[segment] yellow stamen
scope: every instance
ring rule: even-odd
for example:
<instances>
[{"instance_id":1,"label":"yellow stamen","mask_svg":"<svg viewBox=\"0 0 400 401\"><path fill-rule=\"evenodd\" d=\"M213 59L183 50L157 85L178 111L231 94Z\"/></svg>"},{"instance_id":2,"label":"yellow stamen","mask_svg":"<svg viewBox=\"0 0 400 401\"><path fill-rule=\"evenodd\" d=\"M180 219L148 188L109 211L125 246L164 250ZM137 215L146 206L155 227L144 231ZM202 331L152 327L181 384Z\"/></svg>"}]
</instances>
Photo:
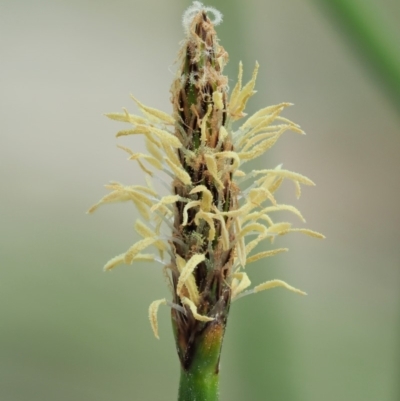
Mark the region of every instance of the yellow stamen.
<instances>
[{"instance_id":1,"label":"yellow stamen","mask_svg":"<svg viewBox=\"0 0 400 401\"><path fill-rule=\"evenodd\" d=\"M195 319L201 321L205 322L209 322L215 320L215 319L210 317L198 314L196 305L189 299L185 297L182 297L181 301L183 305L187 305L191 311Z\"/></svg>"},{"instance_id":2,"label":"yellow stamen","mask_svg":"<svg viewBox=\"0 0 400 401\"><path fill-rule=\"evenodd\" d=\"M149 307L149 318L153 332L156 338L159 339L157 313L160 306L161 305L166 305L167 303L166 298L158 300L152 302Z\"/></svg>"}]
</instances>

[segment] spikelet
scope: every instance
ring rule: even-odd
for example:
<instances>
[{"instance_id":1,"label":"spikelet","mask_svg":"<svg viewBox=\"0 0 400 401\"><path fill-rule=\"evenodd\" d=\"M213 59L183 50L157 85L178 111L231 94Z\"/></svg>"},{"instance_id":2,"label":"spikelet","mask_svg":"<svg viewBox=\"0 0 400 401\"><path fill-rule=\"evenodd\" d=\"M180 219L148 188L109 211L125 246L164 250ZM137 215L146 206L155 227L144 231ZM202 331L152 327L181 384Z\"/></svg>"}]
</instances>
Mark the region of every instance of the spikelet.
<instances>
[{"instance_id":1,"label":"spikelet","mask_svg":"<svg viewBox=\"0 0 400 401\"><path fill-rule=\"evenodd\" d=\"M109 271L120 265L151 261L160 263L172 291L172 300L163 299L155 301L149 306L149 318L154 335L159 339L157 316L160 305L170 306L180 360L183 366L193 360L198 337L219 327L223 335L231 301L275 287L282 287L299 294L305 293L280 280L269 280L250 289L251 280L243 270L248 264L286 252L287 248L265 249L252 253L268 240L272 243L277 237L298 232L316 238L325 238L321 233L302 227L293 227L291 222L275 221L276 212L289 212L304 223L305 219L295 206L279 203L277 193L284 179L294 182L297 198L301 193L301 185L314 186L314 182L300 174L278 167L247 171L243 165L264 154L288 131L304 135L300 126L281 115L292 104L285 102L263 108L244 120L236 131L232 127L232 123L246 117L245 109L248 101L256 93L255 87L259 64L255 64L251 79L243 86L243 64L239 63L238 80L229 97L228 78L222 73L229 56L217 39L214 26L222 21L222 14L196 0L184 14L182 22L185 30L185 38L178 56L178 69L171 88L172 114L147 106L131 95L141 115L130 114L125 108L122 113L110 113L106 115L110 119L129 124L116 135L135 141L138 135L144 136L147 153L137 152L137 147L120 146L146 175L148 186L126 185L114 182L106 186L110 192L88 210L89 214L104 204L119 202L132 202L146 222L136 221L135 229L141 238L127 250L106 263L104 269ZM172 192L161 195L151 181L156 180Z\"/></svg>"}]
</instances>

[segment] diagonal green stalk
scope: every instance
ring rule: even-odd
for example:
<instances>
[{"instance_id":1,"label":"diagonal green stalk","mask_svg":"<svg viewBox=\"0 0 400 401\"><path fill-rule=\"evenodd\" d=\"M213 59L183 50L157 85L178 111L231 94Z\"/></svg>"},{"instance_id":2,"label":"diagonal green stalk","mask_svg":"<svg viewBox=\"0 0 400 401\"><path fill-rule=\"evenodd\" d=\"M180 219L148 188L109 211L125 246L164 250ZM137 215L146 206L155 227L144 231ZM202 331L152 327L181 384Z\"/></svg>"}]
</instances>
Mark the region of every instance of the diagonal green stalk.
<instances>
[{"instance_id":1,"label":"diagonal green stalk","mask_svg":"<svg viewBox=\"0 0 400 401\"><path fill-rule=\"evenodd\" d=\"M366 2L362 2L353 0L333 0L327 1L315 0L316 3L327 10L329 14L347 35L350 39L355 49L363 58L367 62L367 66L375 73L375 76L392 99L398 105L400 105L400 59L398 49L398 33L390 31L382 15L382 12L379 7L374 8Z\"/></svg>"}]
</instances>

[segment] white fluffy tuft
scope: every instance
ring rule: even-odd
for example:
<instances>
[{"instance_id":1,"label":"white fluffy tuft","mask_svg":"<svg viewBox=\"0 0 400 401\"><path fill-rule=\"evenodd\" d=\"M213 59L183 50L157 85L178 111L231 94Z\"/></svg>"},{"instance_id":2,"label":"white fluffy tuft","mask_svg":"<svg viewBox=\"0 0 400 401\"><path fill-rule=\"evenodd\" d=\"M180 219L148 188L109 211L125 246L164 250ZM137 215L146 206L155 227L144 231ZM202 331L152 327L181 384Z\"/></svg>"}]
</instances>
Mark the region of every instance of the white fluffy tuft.
<instances>
[{"instance_id":1,"label":"white fluffy tuft","mask_svg":"<svg viewBox=\"0 0 400 401\"><path fill-rule=\"evenodd\" d=\"M198 1L194 1L192 5L185 11L182 18L182 22L185 32L189 33L190 26L195 16L200 12L204 11L204 12L213 14L214 19L210 20L214 25L218 25L222 22L223 18L223 14L213 7L210 6L206 7L202 3Z\"/></svg>"}]
</instances>

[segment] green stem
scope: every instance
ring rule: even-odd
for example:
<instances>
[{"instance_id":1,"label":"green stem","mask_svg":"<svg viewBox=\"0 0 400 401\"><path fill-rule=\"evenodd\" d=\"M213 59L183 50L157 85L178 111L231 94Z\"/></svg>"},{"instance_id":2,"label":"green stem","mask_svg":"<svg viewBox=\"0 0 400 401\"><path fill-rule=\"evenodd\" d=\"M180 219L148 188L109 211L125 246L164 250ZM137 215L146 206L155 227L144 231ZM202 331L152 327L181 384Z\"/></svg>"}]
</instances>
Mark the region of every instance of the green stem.
<instances>
[{"instance_id":1,"label":"green stem","mask_svg":"<svg viewBox=\"0 0 400 401\"><path fill-rule=\"evenodd\" d=\"M185 350L185 355L181 360L181 372L178 397L178 401L218 401L219 397L219 364L221 349L225 327L224 323L215 321L206 324L202 331L197 333L193 342ZM177 345L183 351L178 337Z\"/></svg>"},{"instance_id":2,"label":"green stem","mask_svg":"<svg viewBox=\"0 0 400 401\"><path fill-rule=\"evenodd\" d=\"M181 373L179 388L178 401L218 401L219 375L212 370L207 371L203 370L205 368L194 368L187 371L182 368Z\"/></svg>"}]
</instances>

